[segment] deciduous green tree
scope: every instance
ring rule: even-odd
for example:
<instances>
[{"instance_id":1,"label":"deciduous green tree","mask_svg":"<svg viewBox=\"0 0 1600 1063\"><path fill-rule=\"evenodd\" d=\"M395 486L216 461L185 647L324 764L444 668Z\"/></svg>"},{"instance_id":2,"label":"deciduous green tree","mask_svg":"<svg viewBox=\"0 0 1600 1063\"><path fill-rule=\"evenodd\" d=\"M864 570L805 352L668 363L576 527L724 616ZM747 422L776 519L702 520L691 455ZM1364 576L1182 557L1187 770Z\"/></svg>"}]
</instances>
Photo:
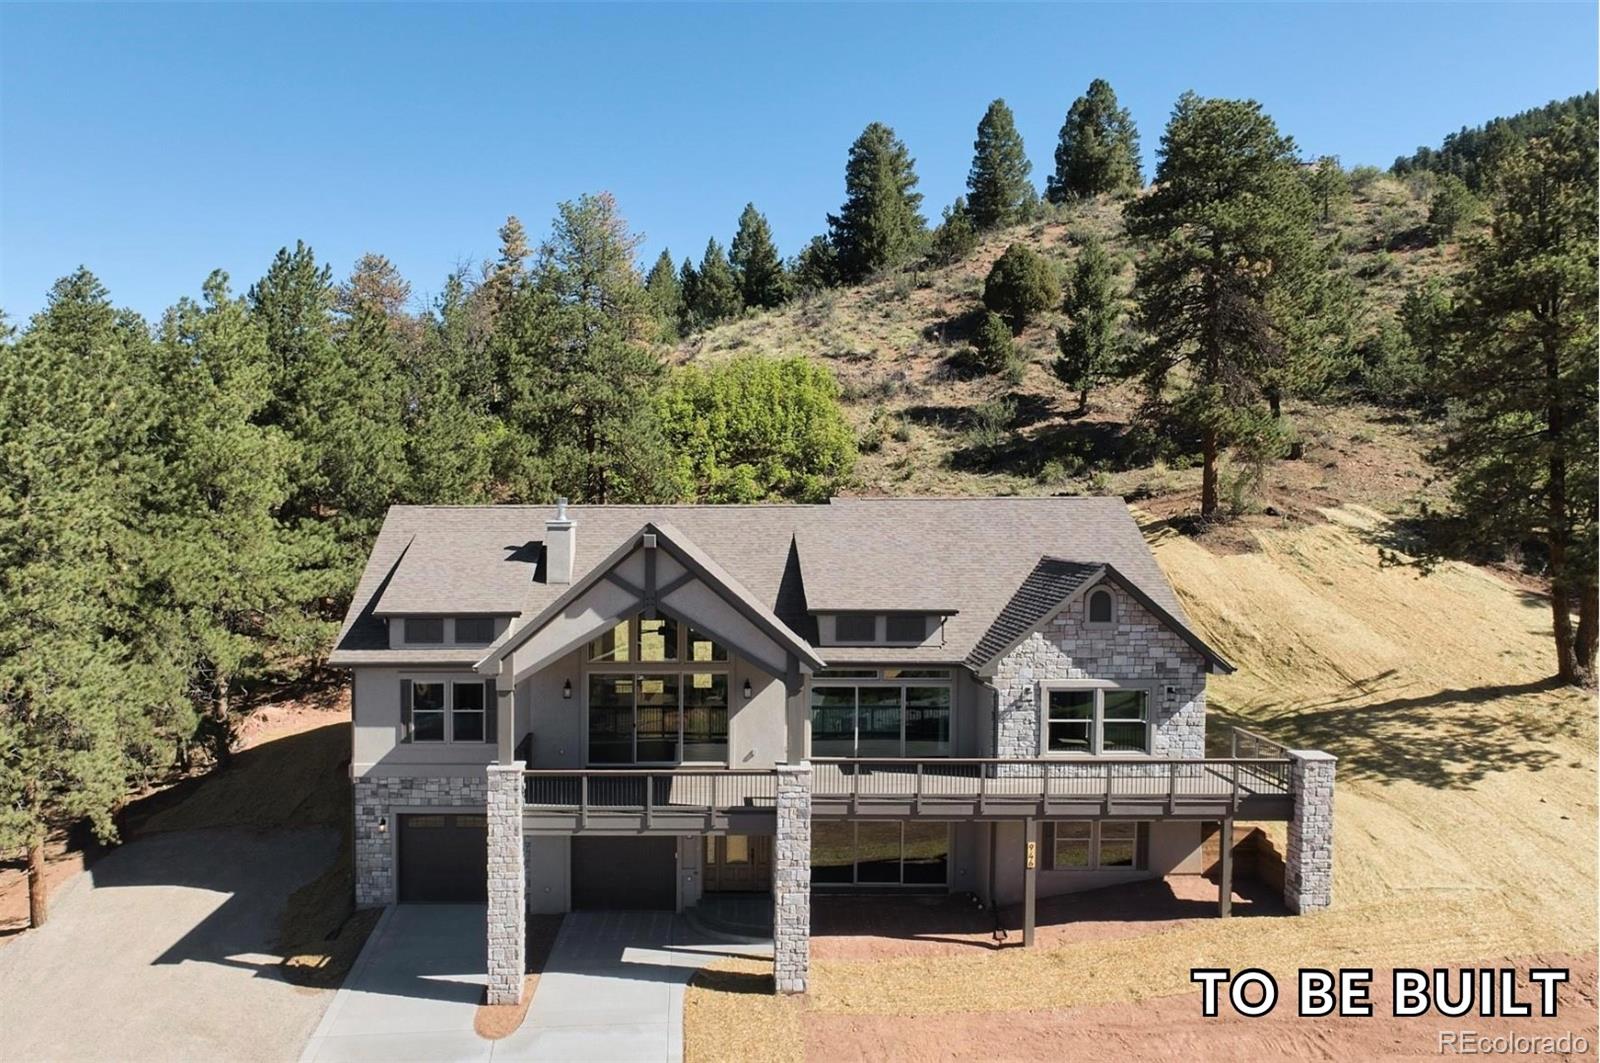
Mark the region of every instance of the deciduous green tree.
<instances>
[{"instance_id":1,"label":"deciduous green tree","mask_svg":"<svg viewBox=\"0 0 1600 1063\"><path fill-rule=\"evenodd\" d=\"M1037 196L1028 179L1032 166L1026 156L1022 139L1015 127L1013 114L1003 99L996 99L988 107L978 126L973 159L967 180L969 192L967 207L973 222L980 229L990 229L1024 220L1030 208L1036 204Z\"/></svg>"},{"instance_id":2,"label":"deciduous green tree","mask_svg":"<svg viewBox=\"0 0 1600 1063\"><path fill-rule=\"evenodd\" d=\"M1073 101L1061 130L1055 154L1055 171L1047 181L1046 198L1052 203L1062 203L1074 198L1137 191L1142 184L1138 133L1128 110L1119 106L1116 96L1108 82L1095 78L1084 95Z\"/></svg>"},{"instance_id":3,"label":"deciduous green tree","mask_svg":"<svg viewBox=\"0 0 1600 1063\"><path fill-rule=\"evenodd\" d=\"M825 502L849 474L855 457L855 439L840 409L838 384L827 369L803 357L777 359L745 355L707 368L690 365L674 371L659 403L666 433L695 499L711 502L750 502L766 500Z\"/></svg>"},{"instance_id":4,"label":"deciduous green tree","mask_svg":"<svg viewBox=\"0 0 1600 1063\"><path fill-rule=\"evenodd\" d=\"M917 254L925 234L925 222L919 212L922 196L914 190L918 181L909 151L888 126L874 122L862 132L850 149L846 169L846 199L838 215L829 215L830 241L836 253L839 275L845 283L858 283L879 270L899 265Z\"/></svg>"}]
</instances>

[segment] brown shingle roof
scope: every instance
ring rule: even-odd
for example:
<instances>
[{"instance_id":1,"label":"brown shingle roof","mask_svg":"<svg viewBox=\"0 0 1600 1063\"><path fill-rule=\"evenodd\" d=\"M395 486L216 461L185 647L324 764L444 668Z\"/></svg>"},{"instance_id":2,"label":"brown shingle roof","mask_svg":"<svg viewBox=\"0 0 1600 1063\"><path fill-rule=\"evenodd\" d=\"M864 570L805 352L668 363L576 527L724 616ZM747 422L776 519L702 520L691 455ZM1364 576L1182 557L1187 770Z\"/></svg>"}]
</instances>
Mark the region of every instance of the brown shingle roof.
<instances>
[{"instance_id":1,"label":"brown shingle roof","mask_svg":"<svg viewBox=\"0 0 1600 1063\"><path fill-rule=\"evenodd\" d=\"M839 499L820 505L695 506L570 506L576 533L574 580L578 580L648 522L674 528L801 637L816 644L815 612L837 610L955 610L945 621L943 645L909 649L827 647L819 652L829 662L867 659L960 662L972 653L1045 555L1084 564L1109 564L1182 625L1188 621L1124 503L1116 498L987 498L983 499ZM538 569L544 528L554 506L432 507L392 506L375 544L337 644L333 664L360 663L349 654L387 647L387 634L373 610L446 614L515 609L526 620L550 604L566 588L545 584Z\"/></svg>"}]
</instances>

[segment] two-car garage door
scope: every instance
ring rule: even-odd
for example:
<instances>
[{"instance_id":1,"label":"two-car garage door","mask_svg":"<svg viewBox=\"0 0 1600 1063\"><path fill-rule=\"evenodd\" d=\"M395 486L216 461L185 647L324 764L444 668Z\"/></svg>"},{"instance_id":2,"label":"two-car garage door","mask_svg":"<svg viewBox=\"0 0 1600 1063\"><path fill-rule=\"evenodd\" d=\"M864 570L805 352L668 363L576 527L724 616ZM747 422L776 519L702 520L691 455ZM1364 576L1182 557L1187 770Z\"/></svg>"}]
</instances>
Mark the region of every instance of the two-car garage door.
<instances>
[{"instance_id":1,"label":"two-car garage door","mask_svg":"<svg viewBox=\"0 0 1600 1063\"><path fill-rule=\"evenodd\" d=\"M449 813L400 815L398 819L398 900L402 903L482 903L486 900L487 862L486 825L484 814ZM571 846L571 905L573 909L672 910L676 907L677 838L668 837L575 837Z\"/></svg>"}]
</instances>

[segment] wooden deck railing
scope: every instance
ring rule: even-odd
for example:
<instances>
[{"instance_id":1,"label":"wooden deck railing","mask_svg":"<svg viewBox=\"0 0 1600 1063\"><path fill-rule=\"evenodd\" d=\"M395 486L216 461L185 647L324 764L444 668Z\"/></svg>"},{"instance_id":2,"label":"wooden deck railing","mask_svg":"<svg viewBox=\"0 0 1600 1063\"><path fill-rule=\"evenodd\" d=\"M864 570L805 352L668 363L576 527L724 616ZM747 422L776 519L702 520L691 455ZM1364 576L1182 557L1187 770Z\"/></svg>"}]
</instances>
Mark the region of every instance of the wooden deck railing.
<instances>
[{"instance_id":1,"label":"wooden deck railing","mask_svg":"<svg viewBox=\"0 0 1600 1063\"><path fill-rule=\"evenodd\" d=\"M560 819L572 819L580 830L596 823L636 822L645 830L706 821L715 827L731 813L770 812L776 803L776 772L772 770L667 768L657 770L643 769L534 770L525 772L525 810Z\"/></svg>"}]
</instances>

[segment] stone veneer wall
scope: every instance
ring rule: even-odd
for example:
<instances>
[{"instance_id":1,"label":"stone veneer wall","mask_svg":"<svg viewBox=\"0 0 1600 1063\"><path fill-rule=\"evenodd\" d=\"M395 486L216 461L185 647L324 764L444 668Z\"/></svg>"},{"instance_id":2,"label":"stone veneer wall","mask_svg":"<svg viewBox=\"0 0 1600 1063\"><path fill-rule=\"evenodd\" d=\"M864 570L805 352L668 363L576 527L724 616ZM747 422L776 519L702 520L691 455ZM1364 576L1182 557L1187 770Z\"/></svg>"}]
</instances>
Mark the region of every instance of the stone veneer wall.
<instances>
[{"instance_id":1,"label":"stone veneer wall","mask_svg":"<svg viewBox=\"0 0 1600 1063\"><path fill-rule=\"evenodd\" d=\"M481 777L381 777L365 776L354 779L354 825L355 899L358 907L382 906L397 901L394 859L394 837L398 827L395 809L444 808L478 811L486 807L486 780ZM379 823L387 817L388 832L380 832Z\"/></svg>"},{"instance_id":2,"label":"stone veneer wall","mask_svg":"<svg viewBox=\"0 0 1600 1063\"><path fill-rule=\"evenodd\" d=\"M809 961L811 859L811 812L812 772L809 763L797 765L781 765L777 769L776 828L774 846L774 965L776 989L780 993L804 993L807 988Z\"/></svg>"},{"instance_id":3,"label":"stone veneer wall","mask_svg":"<svg viewBox=\"0 0 1600 1063\"><path fill-rule=\"evenodd\" d=\"M1288 823L1288 850L1285 857L1284 895L1286 904L1293 912L1302 913L1326 909L1331 905L1332 867L1333 802L1336 758L1326 752L1291 750L1289 754L1291 792L1294 798L1294 808Z\"/></svg>"},{"instance_id":4,"label":"stone veneer wall","mask_svg":"<svg viewBox=\"0 0 1600 1063\"><path fill-rule=\"evenodd\" d=\"M1038 681L1084 678L1151 682L1155 756L1203 758L1205 751L1205 662L1200 654L1118 587L1107 585L1115 597L1115 625L1094 628L1086 624L1087 592L1004 657L997 666L994 684L999 693L994 754L1000 757L1035 757L1041 750L1041 708L1036 702ZM1177 696L1169 702L1164 687L1175 686Z\"/></svg>"},{"instance_id":5,"label":"stone veneer wall","mask_svg":"<svg viewBox=\"0 0 1600 1063\"><path fill-rule=\"evenodd\" d=\"M488 959L487 1004L520 1004L526 969L526 873L523 831L524 761L487 765L487 953Z\"/></svg>"}]
</instances>

